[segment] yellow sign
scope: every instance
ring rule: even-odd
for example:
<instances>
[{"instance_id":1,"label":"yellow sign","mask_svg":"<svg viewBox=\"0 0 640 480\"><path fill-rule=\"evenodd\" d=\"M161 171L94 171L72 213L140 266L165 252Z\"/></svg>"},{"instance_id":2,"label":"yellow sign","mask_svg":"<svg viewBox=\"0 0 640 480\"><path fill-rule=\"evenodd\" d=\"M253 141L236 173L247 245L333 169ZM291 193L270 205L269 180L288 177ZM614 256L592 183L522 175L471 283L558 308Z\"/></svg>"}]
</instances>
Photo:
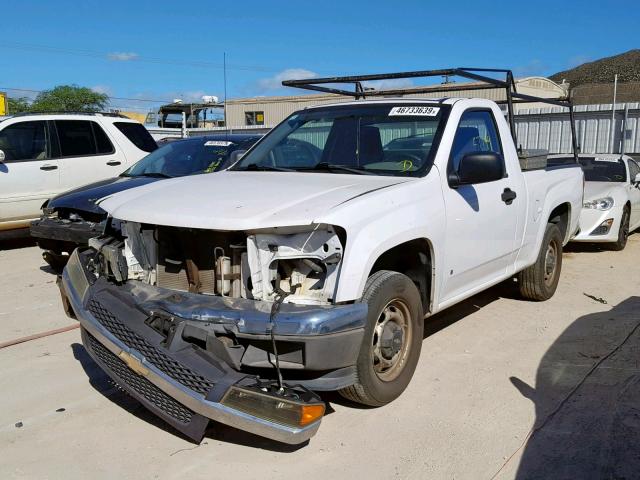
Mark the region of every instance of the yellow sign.
<instances>
[{"instance_id":1,"label":"yellow sign","mask_svg":"<svg viewBox=\"0 0 640 480\"><path fill-rule=\"evenodd\" d=\"M6 93L2 92L0 92L0 116L9 114L8 113L8 109Z\"/></svg>"}]
</instances>

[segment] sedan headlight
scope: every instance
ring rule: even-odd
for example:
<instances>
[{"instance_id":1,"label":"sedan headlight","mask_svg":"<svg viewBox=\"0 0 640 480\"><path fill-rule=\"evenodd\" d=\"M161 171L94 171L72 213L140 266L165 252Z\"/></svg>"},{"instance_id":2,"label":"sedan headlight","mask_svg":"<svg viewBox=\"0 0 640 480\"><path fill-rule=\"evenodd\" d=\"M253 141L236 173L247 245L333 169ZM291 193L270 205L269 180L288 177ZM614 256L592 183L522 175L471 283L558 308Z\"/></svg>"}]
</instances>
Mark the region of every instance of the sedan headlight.
<instances>
[{"instance_id":1,"label":"sedan headlight","mask_svg":"<svg viewBox=\"0 0 640 480\"><path fill-rule=\"evenodd\" d=\"M604 211L611 209L614 205L614 199L611 197L605 197L597 199L590 201L584 202L583 206L584 208L601 210Z\"/></svg>"}]
</instances>

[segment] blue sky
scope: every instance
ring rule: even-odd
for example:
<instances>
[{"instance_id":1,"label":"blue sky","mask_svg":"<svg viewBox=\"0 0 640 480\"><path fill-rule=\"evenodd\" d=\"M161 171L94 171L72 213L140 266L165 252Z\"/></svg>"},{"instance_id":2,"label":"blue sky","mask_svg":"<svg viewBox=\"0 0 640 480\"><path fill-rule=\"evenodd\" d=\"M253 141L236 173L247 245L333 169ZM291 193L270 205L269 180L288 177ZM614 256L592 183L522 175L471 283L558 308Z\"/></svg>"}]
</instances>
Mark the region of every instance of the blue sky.
<instances>
[{"instance_id":1,"label":"blue sky","mask_svg":"<svg viewBox=\"0 0 640 480\"><path fill-rule=\"evenodd\" d=\"M640 47L637 31L640 20L639 1L582 1L488 2L469 1L435 2L403 0L388 1L242 1L228 2L206 1L57 1L0 0L0 89L15 88L40 91L61 84L88 86L115 97L167 101L177 98L197 99L204 94L223 96L223 52L227 53L227 96L231 97L290 93L278 86L281 79L292 76L336 75L464 66L512 68L517 76L551 74L587 61ZM146 110L155 103L112 99L112 106ZM10 96L33 95L33 93L8 90Z\"/></svg>"}]
</instances>

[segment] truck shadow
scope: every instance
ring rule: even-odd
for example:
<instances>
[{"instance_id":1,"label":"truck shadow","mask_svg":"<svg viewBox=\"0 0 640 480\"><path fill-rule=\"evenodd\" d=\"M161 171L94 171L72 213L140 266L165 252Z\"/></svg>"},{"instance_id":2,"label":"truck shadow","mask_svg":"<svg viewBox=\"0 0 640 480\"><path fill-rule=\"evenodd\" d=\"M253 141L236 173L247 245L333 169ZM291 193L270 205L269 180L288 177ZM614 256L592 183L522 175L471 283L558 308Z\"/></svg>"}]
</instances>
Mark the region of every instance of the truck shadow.
<instances>
[{"instance_id":1,"label":"truck shadow","mask_svg":"<svg viewBox=\"0 0 640 480\"><path fill-rule=\"evenodd\" d=\"M12 250L25 248L35 246L37 242L33 238L29 236L29 229L20 229L22 230L14 231L4 232L4 236L0 234L0 251L7 250ZM7 236L11 234L11 237Z\"/></svg>"},{"instance_id":2,"label":"truck shadow","mask_svg":"<svg viewBox=\"0 0 640 480\"><path fill-rule=\"evenodd\" d=\"M96 391L121 408L140 419L166 432L193 444L193 440L185 436L148 410L136 400L120 389L102 369L97 365L86 351L83 345L78 342L71 345L74 357L81 365L91 385ZM308 442L297 445L289 445L261 437L211 420L201 444L209 439L276 452L292 452L306 446Z\"/></svg>"},{"instance_id":3,"label":"truck shadow","mask_svg":"<svg viewBox=\"0 0 640 480\"><path fill-rule=\"evenodd\" d=\"M491 303L502 298L515 299L521 299L516 280L512 278L479 293L445 310L425 319L423 337L425 339L430 336L435 334L458 321L478 311Z\"/></svg>"},{"instance_id":4,"label":"truck shadow","mask_svg":"<svg viewBox=\"0 0 640 480\"><path fill-rule=\"evenodd\" d=\"M443 311L425 319L424 322L423 339L433 335L462 319L474 313L493 302L502 298L517 299L521 298L519 294L518 286L515 279L509 279L491 288L481 292ZM319 392L323 400L328 404L333 403L351 408L362 409L368 409L377 408L353 402L343 397L338 392Z\"/></svg>"},{"instance_id":5,"label":"truck shadow","mask_svg":"<svg viewBox=\"0 0 640 480\"><path fill-rule=\"evenodd\" d=\"M562 479L638 478L640 468L640 297L631 297L610 310L591 314L578 318L565 330L544 355L538 367L535 389L516 377L509 378L513 385L527 398L535 404L536 419L519 465L516 478L520 480L549 478Z\"/></svg>"}]
</instances>

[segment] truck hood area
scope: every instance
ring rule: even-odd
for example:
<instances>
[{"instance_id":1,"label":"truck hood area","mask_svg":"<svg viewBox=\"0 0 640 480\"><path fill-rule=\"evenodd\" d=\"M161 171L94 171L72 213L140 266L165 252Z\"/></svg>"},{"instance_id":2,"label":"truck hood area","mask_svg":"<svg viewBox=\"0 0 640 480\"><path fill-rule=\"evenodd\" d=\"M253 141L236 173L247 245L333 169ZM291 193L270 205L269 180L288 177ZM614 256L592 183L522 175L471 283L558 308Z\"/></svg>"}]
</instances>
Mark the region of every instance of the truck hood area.
<instances>
[{"instance_id":1,"label":"truck hood area","mask_svg":"<svg viewBox=\"0 0 640 480\"><path fill-rule=\"evenodd\" d=\"M107 215L102 209L95 204L97 200L109 195L122 191L151 183L160 179L149 177L116 177L85 185L80 187L63 193L51 199L47 206L53 209L58 209L62 208Z\"/></svg>"},{"instance_id":2,"label":"truck hood area","mask_svg":"<svg viewBox=\"0 0 640 480\"><path fill-rule=\"evenodd\" d=\"M212 175L201 175L158 182L101 199L97 204L115 218L127 221L159 225L218 230L245 230L304 225L316 223L322 215L356 197L415 179L388 176L289 172L250 172L227 171Z\"/></svg>"}]
</instances>

